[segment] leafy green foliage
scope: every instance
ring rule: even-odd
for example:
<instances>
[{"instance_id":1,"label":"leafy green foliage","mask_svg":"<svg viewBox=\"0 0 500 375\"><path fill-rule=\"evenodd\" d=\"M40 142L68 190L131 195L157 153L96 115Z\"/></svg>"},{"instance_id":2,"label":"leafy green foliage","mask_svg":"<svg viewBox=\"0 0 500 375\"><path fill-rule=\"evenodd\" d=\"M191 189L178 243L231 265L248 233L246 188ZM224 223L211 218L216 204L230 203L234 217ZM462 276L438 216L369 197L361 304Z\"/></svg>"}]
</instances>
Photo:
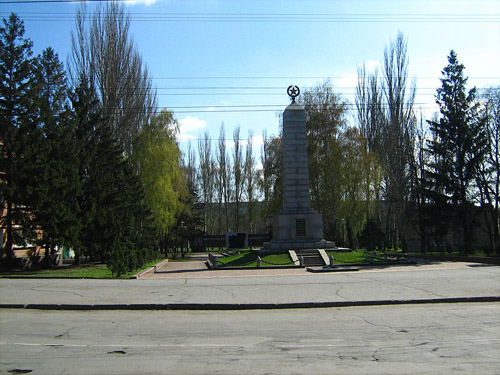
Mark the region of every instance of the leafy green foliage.
<instances>
[{"instance_id":1,"label":"leafy green foliage","mask_svg":"<svg viewBox=\"0 0 500 375\"><path fill-rule=\"evenodd\" d=\"M2 197L6 202L6 213L2 219L2 225L6 230L8 256L14 255L12 249L16 240L14 226L21 226L22 232L16 233L24 241L36 242L45 247L47 265L53 265L56 247L69 246L75 250L75 264L83 256L103 262L118 276L138 267L154 257L158 234L164 234L174 225L185 208L187 194L180 159L180 150L175 142L176 124L170 112L161 112L149 123L144 116L133 126L143 126L139 137L128 131L127 136L133 136L137 152L131 159L131 149L124 150L123 141L116 132L117 118L108 116L103 101L84 65L76 70L75 87L68 91L64 67L52 47L45 49L39 57L31 59L31 42L23 38L24 30L23 22L14 14L0 27L1 59L0 100L1 121L0 156Z\"/></svg>"},{"instance_id":2,"label":"leafy green foliage","mask_svg":"<svg viewBox=\"0 0 500 375\"><path fill-rule=\"evenodd\" d=\"M380 172L376 158L367 150L366 141L358 129L347 127L347 102L334 92L329 81L305 92L301 101L306 111L307 119L308 151L310 180L312 204L323 216L325 236L345 245L355 246L357 237L363 228L365 222L373 210L374 202L374 189L380 180Z\"/></svg>"},{"instance_id":3,"label":"leafy green foliage","mask_svg":"<svg viewBox=\"0 0 500 375\"><path fill-rule=\"evenodd\" d=\"M184 209L182 200L187 194L184 177L181 167L181 153L175 141L175 136L177 132L177 125L171 112L161 111L150 123L144 126L137 140L132 159L145 193L145 203L151 212L153 224L158 230L160 235L165 235L175 223L177 217Z\"/></svg>"},{"instance_id":4,"label":"leafy green foliage","mask_svg":"<svg viewBox=\"0 0 500 375\"><path fill-rule=\"evenodd\" d=\"M280 265L285 266L289 266L294 265L288 253L280 254L272 254L260 255L254 251L241 251L240 254L232 256L219 259L219 265L222 267L257 267L257 257L261 256L261 267L279 266Z\"/></svg>"},{"instance_id":5,"label":"leafy green foliage","mask_svg":"<svg viewBox=\"0 0 500 375\"><path fill-rule=\"evenodd\" d=\"M141 267L122 273L119 277L108 268L107 265L99 262L91 262L79 265L75 265L60 267L53 269L47 269L16 271L4 272L0 273L0 277L9 278L37 277L66 278L104 278L102 279L117 278L127 279L135 274L145 269L153 266L164 259L155 259L143 264Z\"/></svg>"}]
</instances>

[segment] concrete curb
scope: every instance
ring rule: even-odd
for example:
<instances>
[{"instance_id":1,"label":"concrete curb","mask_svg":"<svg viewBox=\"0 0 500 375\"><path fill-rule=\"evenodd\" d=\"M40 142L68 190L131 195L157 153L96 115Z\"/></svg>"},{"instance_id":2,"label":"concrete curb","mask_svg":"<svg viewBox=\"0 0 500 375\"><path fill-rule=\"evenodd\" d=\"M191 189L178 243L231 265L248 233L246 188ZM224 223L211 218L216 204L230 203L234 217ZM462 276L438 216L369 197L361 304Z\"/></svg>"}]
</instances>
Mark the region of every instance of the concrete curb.
<instances>
[{"instance_id":1,"label":"concrete curb","mask_svg":"<svg viewBox=\"0 0 500 375\"><path fill-rule=\"evenodd\" d=\"M166 259L162 261L153 266L146 269L132 276L131 279L135 279L148 278L152 277L157 271L158 270L162 268L167 264L168 264L168 259Z\"/></svg>"},{"instance_id":2,"label":"concrete curb","mask_svg":"<svg viewBox=\"0 0 500 375\"><path fill-rule=\"evenodd\" d=\"M180 303L164 304L0 304L0 309L30 309L59 311L112 310L191 310L195 311L210 310L254 310L287 309L324 308L370 306L401 305L432 304L459 303L477 303L500 302L500 296L486 296L482 297L459 297L428 299L398 300L347 301L321 302L276 303L278 304L266 303L220 304L188 303L184 304Z\"/></svg>"},{"instance_id":3,"label":"concrete curb","mask_svg":"<svg viewBox=\"0 0 500 375\"><path fill-rule=\"evenodd\" d=\"M414 258L430 260L448 261L457 262L483 263L488 264L495 264L500 265L500 257L491 257L469 256L461 256L443 255L439 255L413 254Z\"/></svg>"}]
</instances>

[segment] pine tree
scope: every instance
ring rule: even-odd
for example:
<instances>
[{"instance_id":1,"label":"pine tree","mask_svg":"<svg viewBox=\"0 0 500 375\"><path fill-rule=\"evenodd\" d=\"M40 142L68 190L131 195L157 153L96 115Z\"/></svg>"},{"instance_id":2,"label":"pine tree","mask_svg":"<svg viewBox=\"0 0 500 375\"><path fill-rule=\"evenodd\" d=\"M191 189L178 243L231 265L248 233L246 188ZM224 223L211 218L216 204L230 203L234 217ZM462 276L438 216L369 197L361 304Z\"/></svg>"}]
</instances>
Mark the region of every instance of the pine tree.
<instances>
[{"instance_id":1,"label":"pine tree","mask_svg":"<svg viewBox=\"0 0 500 375\"><path fill-rule=\"evenodd\" d=\"M100 107L95 92L87 80L82 76L78 84L70 94L70 98L72 105L72 115L71 120L75 129L75 147L77 155L78 192L76 196L77 204L77 213L81 230L78 236L73 239L73 248L75 255L75 264L79 264L80 256L91 256L95 253L93 243L93 234L89 232L89 227L95 218L97 203L93 196L90 181L91 172L93 165L93 161L97 156L97 146L99 141L96 130L102 122Z\"/></svg>"},{"instance_id":2,"label":"pine tree","mask_svg":"<svg viewBox=\"0 0 500 375\"><path fill-rule=\"evenodd\" d=\"M442 86L437 91L436 101L440 108L441 116L438 121L429 121L430 129L434 137L428 144L428 149L433 161L429 165L426 184L429 201L435 206L443 219L449 222L456 217L463 236L463 250L467 252L471 251L473 218L472 214L473 196L474 192L473 183L479 168L485 157L487 142L484 120L479 114L479 106L476 100L476 88L466 91L467 78L463 75L464 65L459 63L455 52L451 50L448 60L449 64L443 70Z\"/></svg>"},{"instance_id":3,"label":"pine tree","mask_svg":"<svg viewBox=\"0 0 500 375\"><path fill-rule=\"evenodd\" d=\"M73 123L70 119L67 92L66 79L63 65L53 49L49 47L34 62L35 80L35 85L37 92L37 107L39 111L39 125L43 134L43 138L37 161L39 172L35 178L36 182L32 202L34 221L38 227L42 229L42 238L39 242L46 248L46 263L50 263L54 256L56 246L73 245L73 239L78 237L79 221L77 216L78 164Z\"/></svg>"},{"instance_id":4,"label":"pine tree","mask_svg":"<svg viewBox=\"0 0 500 375\"><path fill-rule=\"evenodd\" d=\"M77 137L80 141L78 148L79 175L78 212L82 227L75 249L75 262L83 255L107 263L108 267L117 276L140 266L145 262L150 261L154 253L152 249L154 229L151 220L151 213L147 208L141 183L133 169L130 160L124 157L123 149L112 135L112 131L109 125L101 115L101 109L94 90L83 77L72 95L72 100Z\"/></svg>"},{"instance_id":5,"label":"pine tree","mask_svg":"<svg viewBox=\"0 0 500 375\"><path fill-rule=\"evenodd\" d=\"M29 208L25 204L26 196L30 193L33 186L30 179L36 173L33 169L33 162L36 156L36 146L40 139L40 133L37 127L36 118L34 111L32 85L32 42L24 37L24 25L17 15L11 14L8 19L3 19L3 25L0 29L0 161L2 213L2 229L5 229L5 246L2 246L9 260L14 257L14 225L21 225L29 220Z\"/></svg>"}]
</instances>

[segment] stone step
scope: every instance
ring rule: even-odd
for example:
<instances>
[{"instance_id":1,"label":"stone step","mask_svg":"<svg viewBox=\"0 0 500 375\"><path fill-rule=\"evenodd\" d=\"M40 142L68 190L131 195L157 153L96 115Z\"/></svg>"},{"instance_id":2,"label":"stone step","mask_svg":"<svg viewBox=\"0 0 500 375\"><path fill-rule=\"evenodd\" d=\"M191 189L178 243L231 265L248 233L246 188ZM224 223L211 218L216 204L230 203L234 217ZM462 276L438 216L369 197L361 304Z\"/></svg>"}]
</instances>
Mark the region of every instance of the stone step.
<instances>
[{"instance_id":1,"label":"stone step","mask_svg":"<svg viewBox=\"0 0 500 375\"><path fill-rule=\"evenodd\" d=\"M320 266L324 266L326 265L318 249L308 249L306 250L300 250L296 251L296 253L299 258L302 257L305 266L307 267Z\"/></svg>"}]
</instances>

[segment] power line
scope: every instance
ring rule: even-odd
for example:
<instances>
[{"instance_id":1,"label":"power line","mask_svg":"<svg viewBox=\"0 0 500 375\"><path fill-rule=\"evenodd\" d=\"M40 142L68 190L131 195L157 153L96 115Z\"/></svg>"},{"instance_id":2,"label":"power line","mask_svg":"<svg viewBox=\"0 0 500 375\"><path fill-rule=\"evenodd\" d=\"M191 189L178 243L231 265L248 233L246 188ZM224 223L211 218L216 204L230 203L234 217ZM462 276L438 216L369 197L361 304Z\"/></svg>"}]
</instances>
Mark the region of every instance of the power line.
<instances>
[{"instance_id":1,"label":"power line","mask_svg":"<svg viewBox=\"0 0 500 375\"><path fill-rule=\"evenodd\" d=\"M179 106L180 110L171 111L175 114L186 114L203 113L207 114L216 113L248 113L277 112L282 111L287 106L285 105L279 107L271 109L262 109L256 108L246 109L245 107L234 109L202 109L204 110L193 108L195 109L185 109L185 107L180 107ZM414 106L416 110L425 109L436 109L437 105L432 106L427 103L415 103ZM116 114L121 114L123 110L127 110L124 108L116 109L108 109L107 113L111 115ZM355 104L350 104L342 106L343 105L339 105L339 107L344 107L348 111L356 111L357 109ZM176 109L175 107L161 106L153 109L160 110L171 110ZM146 112L142 110L138 110L136 111L128 111L128 113L133 114L142 114ZM388 105L382 105L378 107L380 108L388 109ZM367 107L370 105L366 105Z\"/></svg>"},{"instance_id":2,"label":"power line","mask_svg":"<svg viewBox=\"0 0 500 375\"><path fill-rule=\"evenodd\" d=\"M177 77L173 76L160 76L158 77L152 77L153 79L158 80L203 80L212 79L216 80L237 79L251 80L256 79L288 79L286 80L295 79L320 79L324 80L333 79L344 79L349 77L343 76L276 76L181 76ZM409 79L437 79L443 76L410 76ZM478 76L474 77L469 75L468 79L500 79L500 76L495 77L491 76ZM359 76L359 78L369 78L369 76Z\"/></svg>"},{"instance_id":3,"label":"power line","mask_svg":"<svg viewBox=\"0 0 500 375\"><path fill-rule=\"evenodd\" d=\"M286 13L172 13L159 12L153 13L145 13L129 12L131 19L136 21L159 22L263 22L275 22L279 23L286 22L299 23L364 22L485 22L500 22L500 14L490 13L465 14L409 13L336 13L324 14L314 13L308 14ZM37 21L71 21L75 18L73 13L63 12L50 13L37 12L26 12L26 18ZM26 4L49 3L75 3L71 0L37 0L35 1L0 1L0 4ZM89 20L95 17L92 13L88 13ZM93 0L97 2L108 2L112 0Z\"/></svg>"}]
</instances>

